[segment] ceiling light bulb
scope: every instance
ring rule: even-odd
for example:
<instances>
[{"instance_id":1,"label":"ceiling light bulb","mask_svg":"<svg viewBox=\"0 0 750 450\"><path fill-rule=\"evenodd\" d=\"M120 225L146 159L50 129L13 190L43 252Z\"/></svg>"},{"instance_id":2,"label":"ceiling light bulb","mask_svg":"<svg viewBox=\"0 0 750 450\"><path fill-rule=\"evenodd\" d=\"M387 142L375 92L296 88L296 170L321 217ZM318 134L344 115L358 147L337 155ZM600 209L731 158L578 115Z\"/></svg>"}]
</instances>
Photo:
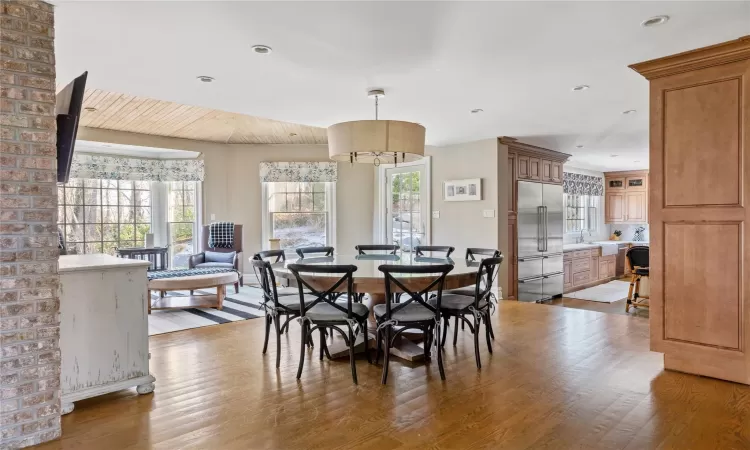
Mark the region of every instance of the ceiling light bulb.
<instances>
[{"instance_id":1,"label":"ceiling light bulb","mask_svg":"<svg viewBox=\"0 0 750 450\"><path fill-rule=\"evenodd\" d=\"M661 25L669 21L670 17L666 15L658 15L660 16L655 16L645 20L641 22L641 26L646 27L651 27Z\"/></svg>"},{"instance_id":2,"label":"ceiling light bulb","mask_svg":"<svg viewBox=\"0 0 750 450\"><path fill-rule=\"evenodd\" d=\"M471 113L474 114L475 114L483 112L483 109L478 108L476 109L471 110Z\"/></svg>"},{"instance_id":3,"label":"ceiling light bulb","mask_svg":"<svg viewBox=\"0 0 750 450\"><path fill-rule=\"evenodd\" d=\"M264 45L254 45L250 48L256 53L259 54L268 54L272 52L272 48L268 46Z\"/></svg>"},{"instance_id":4,"label":"ceiling light bulb","mask_svg":"<svg viewBox=\"0 0 750 450\"><path fill-rule=\"evenodd\" d=\"M197 79L202 82L206 83L210 83L214 81L214 78L209 76L198 76Z\"/></svg>"},{"instance_id":5,"label":"ceiling light bulb","mask_svg":"<svg viewBox=\"0 0 750 450\"><path fill-rule=\"evenodd\" d=\"M637 110L631 109L632 110L627 110L622 113L623 114L627 115L632 114L637 112Z\"/></svg>"},{"instance_id":6,"label":"ceiling light bulb","mask_svg":"<svg viewBox=\"0 0 750 450\"><path fill-rule=\"evenodd\" d=\"M620 155L613 154L611 155L609 156L611 157L617 157Z\"/></svg>"},{"instance_id":7,"label":"ceiling light bulb","mask_svg":"<svg viewBox=\"0 0 750 450\"><path fill-rule=\"evenodd\" d=\"M585 85L578 85L572 88L573 91L582 91L586 90L590 88L590 87L591 86L583 84Z\"/></svg>"}]
</instances>

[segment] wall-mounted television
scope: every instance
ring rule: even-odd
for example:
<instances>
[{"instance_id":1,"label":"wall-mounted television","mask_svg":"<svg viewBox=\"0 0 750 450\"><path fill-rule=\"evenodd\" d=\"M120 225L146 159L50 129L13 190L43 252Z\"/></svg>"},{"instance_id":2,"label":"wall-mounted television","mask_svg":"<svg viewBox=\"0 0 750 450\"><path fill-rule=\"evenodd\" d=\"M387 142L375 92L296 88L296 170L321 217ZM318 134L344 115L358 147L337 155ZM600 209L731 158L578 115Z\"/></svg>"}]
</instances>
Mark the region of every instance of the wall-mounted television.
<instances>
[{"instance_id":1,"label":"wall-mounted television","mask_svg":"<svg viewBox=\"0 0 750 450\"><path fill-rule=\"evenodd\" d=\"M56 103L57 125L57 181L60 183L66 183L69 178L77 132L88 72L84 72L81 76L77 77L57 94Z\"/></svg>"}]
</instances>

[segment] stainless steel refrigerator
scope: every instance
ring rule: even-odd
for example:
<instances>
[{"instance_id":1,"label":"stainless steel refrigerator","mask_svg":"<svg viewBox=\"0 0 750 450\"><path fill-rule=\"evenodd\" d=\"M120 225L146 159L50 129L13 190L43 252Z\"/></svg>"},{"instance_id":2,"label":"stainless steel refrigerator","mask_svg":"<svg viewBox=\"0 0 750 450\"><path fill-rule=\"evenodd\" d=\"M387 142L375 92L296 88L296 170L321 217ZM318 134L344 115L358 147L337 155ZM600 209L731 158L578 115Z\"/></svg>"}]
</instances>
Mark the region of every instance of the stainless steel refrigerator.
<instances>
[{"instance_id":1,"label":"stainless steel refrigerator","mask_svg":"<svg viewBox=\"0 0 750 450\"><path fill-rule=\"evenodd\" d=\"M563 293L563 186L522 181L518 181L518 216L517 220L518 250L517 262L518 272L518 297L519 301L538 302L548 300Z\"/></svg>"}]
</instances>

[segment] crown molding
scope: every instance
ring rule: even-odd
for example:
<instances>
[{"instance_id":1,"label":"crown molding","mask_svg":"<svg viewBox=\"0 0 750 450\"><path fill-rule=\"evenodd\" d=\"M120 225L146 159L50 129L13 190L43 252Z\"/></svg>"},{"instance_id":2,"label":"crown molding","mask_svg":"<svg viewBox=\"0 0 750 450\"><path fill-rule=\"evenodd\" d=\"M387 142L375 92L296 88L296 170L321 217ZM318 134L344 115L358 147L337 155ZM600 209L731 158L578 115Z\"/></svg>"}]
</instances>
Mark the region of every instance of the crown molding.
<instances>
[{"instance_id":1,"label":"crown molding","mask_svg":"<svg viewBox=\"0 0 750 450\"><path fill-rule=\"evenodd\" d=\"M508 146L510 152L522 153L528 155L556 161L557 162L566 162L572 155L560 152L520 142L516 138L508 137L499 137L498 140L501 144Z\"/></svg>"},{"instance_id":2,"label":"crown molding","mask_svg":"<svg viewBox=\"0 0 750 450\"><path fill-rule=\"evenodd\" d=\"M629 67L650 80L672 75L750 59L750 35L735 40L693 50L631 65Z\"/></svg>"}]
</instances>

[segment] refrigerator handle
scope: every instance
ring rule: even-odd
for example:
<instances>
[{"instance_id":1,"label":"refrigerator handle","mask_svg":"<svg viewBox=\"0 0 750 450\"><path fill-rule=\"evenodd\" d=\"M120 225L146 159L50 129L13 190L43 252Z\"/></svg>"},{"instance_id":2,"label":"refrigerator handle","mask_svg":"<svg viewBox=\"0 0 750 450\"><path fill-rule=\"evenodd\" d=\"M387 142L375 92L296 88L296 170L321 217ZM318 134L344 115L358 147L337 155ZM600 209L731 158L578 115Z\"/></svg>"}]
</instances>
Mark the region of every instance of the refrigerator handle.
<instances>
[{"instance_id":1,"label":"refrigerator handle","mask_svg":"<svg viewBox=\"0 0 750 450\"><path fill-rule=\"evenodd\" d=\"M543 212L544 206L538 206L537 209L537 251L541 252L545 252L545 229L544 231L545 226L543 222L544 221Z\"/></svg>"},{"instance_id":2,"label":"refrigerator handle","mask_svg":"<svg viewBox=\"0 0 750 450\"><path fill-rule=\"evenodd\" d=\"M548 238L549 240L548 231L548 208L545 206L543 206L543 211L544 215L543 219L544 225L544 252L548 252Z\"/></svg>"}]
</instances>

